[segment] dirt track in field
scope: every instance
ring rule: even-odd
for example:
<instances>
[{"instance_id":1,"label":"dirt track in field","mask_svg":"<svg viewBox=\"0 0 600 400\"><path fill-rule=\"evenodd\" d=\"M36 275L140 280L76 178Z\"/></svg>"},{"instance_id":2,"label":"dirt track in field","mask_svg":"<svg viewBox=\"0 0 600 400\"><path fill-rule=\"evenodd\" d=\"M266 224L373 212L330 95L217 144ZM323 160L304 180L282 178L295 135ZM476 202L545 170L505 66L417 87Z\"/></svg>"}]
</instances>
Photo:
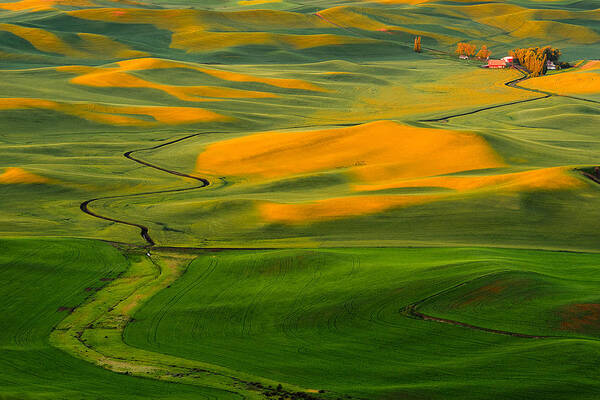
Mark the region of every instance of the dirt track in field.
<instances>
[{"instance_id":1,"label":"dirt track in field","mask_svg":"<svg viewBox=\"0 0 600 400\"><path fill-rule=\"evenodd\" d=\"M437 118L420 120L420 122L446 122L450 119L463 116L475 114L480 112L503 107L540 100L556 96L557 97L563 97L580 101L589 102L597 104L600 104L600 101L588 99L567 95L563 95L544 91L535 89L526 88L518 85L521 82L530 78L526 73L522 67L516 66L511 67L517 70L523 74L523 76L505 83L506 86L535 93L543 94L543 96L530 99L522 100L506 103L485 107L471 111Z\"/></svg>"},{"instance_id":2,"label":"dirt track in field","mask_svg":"<svg viewBox=\"0 0 600 400\"><path fill-rule=\"evenodd\" d=\"M133 156L134 153L139 151L152 150L171 145L196 136L204 134L204 133L190 135L163 143L159 145L151 147L128 151L123 154L124 157L137 163L154 169L178 176L192 179L201 183L197 186L186 188L166 190L146 192L127 195L110 196L94 198L80 203L80 210L91 216L101 219L138 228L141 236L147 244L148 248L153 246L157 243L151 237L147 226L137 223L114 218L99 214L89 208L90 204L99 200L108 200L165 193L171 193L180 192L198 189L206 187L210 185L210 181L202 177L195 176L164 168Z\"/></svg>"},{"instance_id":3,"label":"dirt track in field","mask_svg":"<svg viewBox=\"0 0 600 400\"><path fill-rule=\"evenodd\" d=\"M401 312L408 317L428 321L447 324L475 330L508 336L530 339L552 339L565 338L562 336L533 335L515 332L482 327L454 320L432 316L419 312L416 305L412 304L402 309Z\"/></svg>"},{"instance_id":4,"label":"dirt track in field","mask_svg":"<svg viewBox=\"0 0 600 400\"><path fill-rule=\"evenodd\" d=\"M153 191L123 195L99 197L87 200L80 204L81 211L93 217L112 222L133 227L140 230L140 235L146 243L146 247L153 247L157 244L150 234L149 228L143 224L107 216L99 213L90 209L90 205L96 201L128 198L149 195L184 192L204 188L210 186L211 182L206 178L188 174L162 167L136 157L134 153L143 151L154 150L181 142L191 138L210 133L217 133L215 132L203 132L189 135L176 139L165 142L155 146L127 151L122 156L141 165L148 167L173 175L198 181L201 184L191 187L165 190ZM322 127L322 125L308 125L304 126L284 127L279 129L288 129L311 128ZM341 123L328 126L335 126L344 127L358 125L353 123Z\"/></svg>"}]
</instances>

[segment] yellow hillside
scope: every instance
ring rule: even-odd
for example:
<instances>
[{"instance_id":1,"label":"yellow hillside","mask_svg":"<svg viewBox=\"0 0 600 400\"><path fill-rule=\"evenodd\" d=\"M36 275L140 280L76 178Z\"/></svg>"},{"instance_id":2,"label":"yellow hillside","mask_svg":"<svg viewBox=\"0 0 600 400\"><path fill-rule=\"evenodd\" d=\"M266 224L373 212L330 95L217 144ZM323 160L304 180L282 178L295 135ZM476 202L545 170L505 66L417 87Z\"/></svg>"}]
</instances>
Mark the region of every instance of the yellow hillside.
<instances>
[{"instance_id":1,"label":"yellow hillside","mask_svg":"<svg viewBox=\"0 0 600 400\"><path fill-rule=\"evenodd\" d=\"M179 86L160 84L154 82L148 81L126 72L128 69L120 66L112 68L110 67L101 68L97 67L73 66L59 67L56 69L63 72L78 74L75 78L71 79L71 83L84 86L101 87L144 88L159 90L179 99L194 102L217 98L255 98L278 97L274 94L265 92L249 91L221 87L203 86Z\"/></svg>"},{"instance_id":2,"label":"yellow hillside","mask_svg":"<svg viewBox=\"0 0 600 400\"><path fill-rule=\"evenodd\" d=\"M590 11L575 11L552 9L530 9L510 4L494 3L472 5L446 6L445 9L450 10L457 16L463 17L467 16L479 23L504 30L512 37L519 38L537 39L546 42L566 40L573 43L584 44L597 43L600 39L600 35L588 28L578 25L574 25L563 21L582 19L595 19Z\"/></svg>"},{"instance_id":3,"label":"yellow hillside","mask_svg":"<svg viewBox=\"0 0 600 400\"><path fill-rule=\"evenodd\" d=\"M520 85L529 88L542 90L554 93L567 95L584 94L600 94L600 61L596 61L587 62L583 67L573 70L557 74L543 76L525 81Z\"/></svg>"},{"instance_id":4,"label":"yellow hillside","mask_svg":"<svg viewBox=\"0 0 600 400\"><path fill-rule=\"evenodd\" d=\"M347 216L373 213L394 207L414 205L449 198L459 193L492 190L514 191L567 189L582 185L581 181L568 174L566 168L552 168L503 174L471 174L467 176L441 176L449 174L502 167L507 165L482 138L470 133L437 129L419 128L388 121L379 121L347 128L297 132L271 132L261 133L210 144L197 158L196 171L202 174L241 177L251 182L281 179L307 174L338 170L343 172L354 182L350 189L359 195L323 199L306 203L284 203L262 202L258 204L259 213L265 220L289 223L302 223ZM390 189L426 187L450 190L431 194L411 195L378 195L373 192Z\"/></svg>"},{"instance_id":5,"label":"yellow hillside","mask_svg":"<svg viewBox=\"0 0 600 400\"><path fill-rule=\"evenodd\" d=\"M242 0L238 1L238 4L248 6L252 6L264 4L273 3L278 3L282 1L280 0Z\"/></svg>"},{"instance_id":6,"label":"yellow hillside","mask_svg":"<svg viewBox=\"0 0 600 400\"><path fill-rule=\"evenodd\" d=\"M384 211L390 208L412 206L440 200L450 200L455 196L465 192L472 192L477 189L489 192L500 190L505 193L509 191L552 190L562 190L580 187L585 184L568 174L568 168L548 168L517 173L485 176L453 177L438 177L415 180L411 180L393 185L365 186L356 186L355 190L377 190L395 188L426 187L437 187L455 189L457 193L443 194L401 195L362 195L325 199L317 201L304 203L287 203L263 202L258 205L259 214L265 221L292 224L316 222L323 220L375 213Z\"/></svg>"},{"instance_id":7,"label":"yellow hillside","mask_svg":"<svg viewBox=\"0 0 600 400\"><path fill-rule=\"evenodd\" d=\"M4 2L0 3L0 9L15 11L20 11L24 10L33 11L43 11L52 9L56 6L65 5L63 6L86 7L91 7L96 5L92 1L86 0L20 0L22 1L8 2Z\"/></svg>"},{"instance_id":8,"label":"yellow hillside","mask_svg":"<svg viewBox=\"0 0 600 400\"><path fill-rule=\"evenodd\" d=\"M145 126L191 124L206 122L229 120L224 116L202 108L188 107L135 106L121 106L85 103L74 103L58 102L49 100L28 98L0 98L0 110L33 109L47 109L75 116L99 123L121 126Z\"/></svg>"},{"instance_id":9,"label":"yellow hillside","mask_svg":"<svg viewBox=\"0 0 600 400\"><path fill-rule=\"evenodd\" d=\"M370 39L331 34L309 34L305 35L269 33L264 31L270 29L281 29L293 26L297 28L331 28L330 24L313 15L306 15L288 12L268 10L255 10L221 13L214 19L215 12L192 10L111 9L88 9L68 12L73 16L90 20L126 23L151 24L173 32L171 47L185 50L189 52L214 50L229 47L247 45L260 45L287 46L296 49L303 49L322 46L375 42ZM261 27L250 31L243 31L245 26Z\"/></svg>"},{"instance_id":10,"label":"yellow hillside","mask_svg":"<svg viewBox=\"0 0 600 400\"><path fill-rule=\"evenodd\" d=\"M51 180L47 178L34 174L23 169L18 167L9 167L4 170L0 175L0 184L22 184L45 183L49 183Z\"/></svg>"},{"instance_id":11,"label":"yellow hillside","mask_svg":"<svg viewBox=\"0 0 600 400\"><path fill-rule=\"evenodd\" d=\"M456 172L469 169L492 168L503 165L501 160L481 138L472 134L435 129L416 128L390 121L380 121L352 127L304 132L267 132L220 142L210 145L198 156L196 169L200 172L216 175L230 175L261 179L279 178L308 173L343 168L359 182L376 182L401 176L407 177Z\"/></svg>"},{"instance_id":12,"label":"yellow hillside","mask_svg":"<svg viewBox=\"0 0 600 400\"><path fill-rule=\"evenodd\" d=\"M348 197L327 199L309 203L303 203L289 204L269 202L264 202L259 204L258 208L260 216L266 221L293 224L298 224L314 222L330 219L375 213L383 211L390 208L420 204L435 200L439 196L431 195L400 196L390 195L385 196L354 196Z\"/></svg>"},{"instance_id":13,"label":"yellow hillside","mask_svg":"<svg viewBox=\"0 0 600 400\"><path fill-rule=\"evenodd\" d=\"M363 192L402 188L436 187L439 188L451 189L457 191L471 191L479 189L501 188L505 190L529 190L536 189L555 190L580 186L581 182L566 173L569 168L559 167L555 167L512 173L492 175L446 176L436 176L424 178L410 179L402 179L392 183L369 185L356 185L353 187L355 191Z\"/></svg>"},{"instance_id":14,"label":"yellow hillside","mask_svg":"<svg viewBox=\"0 0 600 400\"><path fill-rule=\"evenodd\" d=\"M124 61L118 63L119 67L117 71L122 72L137 71L153 69L184 68L200 72L225 81L236 82L252 82L261 83L280 88L315 91L324 92L324 89L305 81L297 79L290 79L272 78L256 76L234 72L212 68L201 67L194 64L164 60L153 58L144 58Z\"/></svg>"},{"instance_id":15,"label":"yellow hillside","mask_svg":"<svg viewBox=\"0 0 600 400\"><path fill-rule=\"evenodd\" d=\"M71 10L67 13L78 18L100 21L141 24L151 24L163 29L169 30L175 33L193 27L199 28L209 31L238 31L249 25L263 28L259 31L278 29L284 29L293 26L299 29L320 28L325 28L330 26L314 15L272 10L249 10L225 13L212 11L185 9L147 9L104 8L100 9Z\"/></svg>"},{"instance_id":16,"label":"yellow hillside","mask_svg":"<svg viewBox=\"0 0 600 400\"><path fill-rule=\"evenodd\" d=\"M12 11L32 11L30 12L44 11L57 9L63 7L78 7L82 8L91 7L100 7L101 5L91 0L19 0L15 1L4 1L0 2L0 9ZM131 0L110 0L110 2L118 5L122 4L133 5L141 5L142 3ZM106 0L100 3L106 3Z\"/></svg>"},{"instance_id":17,"label":"yellow hillside","mask_svg":"<svg viewBox=\"0 0 600 400\"><path fill-rule=\"evenodd\" d=\"M0 31L4 31L9 32L27 41L34 47L40 51L78 58L97 58L100 56L111 58L128 58L141 57L147 55L146 53L134 50L105 36L87 33L77 33L80 42L76 47L66 42L55 34L43 29L3 23L0 26Z\"/></svg>"}]
</instances>

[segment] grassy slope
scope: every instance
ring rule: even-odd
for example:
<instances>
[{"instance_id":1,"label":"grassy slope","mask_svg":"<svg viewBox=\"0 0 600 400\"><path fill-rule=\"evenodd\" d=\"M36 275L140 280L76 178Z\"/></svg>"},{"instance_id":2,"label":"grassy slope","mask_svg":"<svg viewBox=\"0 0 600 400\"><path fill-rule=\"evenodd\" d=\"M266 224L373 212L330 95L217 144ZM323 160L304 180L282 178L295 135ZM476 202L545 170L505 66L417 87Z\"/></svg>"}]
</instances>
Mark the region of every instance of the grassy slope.
<instances>
[{"instance_id":1,"label":"grassy slope","mask_svg":"<svg viewBox=\"0 0 600 400\"><path fill-rule=\"evenodd\" d=\"M371 398L462 398L561 399L577 393L577 398L594 398L600 389L588 370L597 360L598 341L567 338L573 336L598 335L592 325L583 327L593 331L582 332L562 330L557 313L569 304L595 302L596 274L599 260L597 255L514 250L467 249L400 249L294 250L248 253L231 251L198 258L179 281L155 297L135 315L136 322L127 327L124 340L131 345L205 361L299 385ZM483 326L536 334L554 334L565 338L539 340L514 338L408 318L399 313L402 307L462 282L495 272L497 284L508 283L511 288L498 297L492 294L449 314ZM450 293L439 297L432 306L423 308L434 315L461 294Z\"/></svg>"},{"instance_id":2,"label":"grassy slope","mask_svg":"<svg viewBox=\"0 0 600 400\"><path fill-rule=\"evenodd\" d=\"M115 277L129 267L126 260L114 247L95 241L67 239L5 239L0 242L0 267L4 280L0 293L3 311L0 317L0 324L3 328L0 337L0 398L15 399L41 398L48 399L144 399L148 398L195 399L201 394L198 390L181 385L174 385L136 378L105 371L50 346L47 339L52 329L64 318L67 311L57 311L61 307L75 307L91 294L84 289L89 287L96 288L104 285L100 278Z\"/></svg>"},{"instance_id":3,"label":"grassy slope","mask_svg":"<svg viewBox=\"0 0 600 400\"><path fill-rule=\"evenodd\" d=\"M146 5L217 11L201 22L210 33L289 35L327 34L376 40L372 43L298 48L283 40L218 46L202 50L172 47L170 42L183 21L166 17L122 23L113 20L130 5L101 2L106 7L124 7L105 21L90 21L64 7L39 11L0 12L0 23L43 30L20 39L8 30L0 31L1 98L22 97L59 101L72 107L88 102L92 111L108 106L202 107L235 118L229 122L136 126L107 124L47 109L0 110L0 169L17 166L52 180L45 184L0 184L0 236L81 236L141 243L137 230L94 219L79 212L79 202L93 197L186 187L190 183L130 162L121 153L201 131L207 134L171 147L140 153L143 157L173 169L190 172L205 144L262 130L305 129L388 118L425 127L417 120L497 104L501 94L524 100L532 94L500 86L508 75L494 70L485 80L466 82L460 74L473 75L482 71L445 55L411 53L411 39L419 33L425 46L452 52L455 41L466 40L489 44L497 56L516 46L548 43L562 48L567 60L595 57L599 30L593 1L504 1L500 11L486 4L478 8L461 3L387 4L357 1L289 1L248 7L235 1L164 1ZM486 327L529 333L593 338L597 337L596 255L477 249L354 249L243 254L232 252L198 258L184 277L141 309L125 334L129 344L212 363L290 384L371 398L597 398L599 389L593 373L598 362L596 341L577 339L524 340L410 319L399 314L401 307L461 282L492 272L511 270L497 279L482 279L424 303L421 311ZM181 245L357 246L423 244L571 248L597 250L598 187L587 184L576 190L477 193L446 201L306 225L267 224L256 217L255 201L305 201L351 194L349 176L337 170L248 185L229 176L208 190L94 203L93 208L107 214L148 224L159 243ZM126 268L126 261L110 247L90 241L3 241L2 266L10 283L0 290L7 311L0 318L10 329L0 336L0 397L87 398L176 398L221 397L220 392L144 380L105 371L50 347L46 337L63 316L55 309L80 303L102 275ZM462 117L430 126L478 132L509 163L504 172L555 166L596 164L595 105L555 98ZM114 61L135 56L107 50L116 48L168 59L212 64L205 67L269 78L301 79L330 90L323 92L279 88L261 83L226 81L198 71L167 69L133 71L132 76L165 85L205 85L276 94L278 98L184 101L157 89L82 86L68 82L75 75L48 68L59 65L92 65L114 68ZM223 14L257 8L292 11L306 25L278 26L282 13ZM80 32L99 36L121 44L97 48L81 39ZM311 14L337 5L348 6L326 14L343 28L321 21ZM536 29L514 31L509 23L531 25ZM105 338L90 329L89 341L100 343ZM116 336L114 351L127 351ZM431 108L405 107L408 100ZM455 95L465 85L474 91ZM174 297L176 301L164 310L160 307ZM54 38L51 46L37 36ZM140 115L139 120L152 122L152 116Z\"/></svg>"},{"instance_id":4,"label":"grassy slope","mask_svg":"<svg viewBox=\"0 0 600 400\"><path fill-rule=\"evenodd\" d=\"M168 221L169 226L182 232L154 230L159 238L166 241L181 240L191 245L197 237L208 238L216 247L233 240L238 246L251 241L259 245L275 245L283 239L290 239L308 246L315 243L330 245L377 243L386 245L414 243L504 245L521 247L597 249L595 221L598 215L597 201L600 194L596 185L586 183L576 190L558 191L535 190L522 192L499 191L467 194L461 197L428 204L390 210L378 214L322 222L310 225L293 226L278 224L266 224L255 216L255 201L267 200L288 202L305 201L345 194L351 195L347 176L340 172L331 171L283 179L256 185L234 185L181 194L161 196L161 204L151 208L141 203L136 207L143 207L147 223L152 225L153 221ZM461 130L473 130L482 135L511 166L496 173L546 167L587 165L596 163L597 136L592 126L597 107L568 99L553 98L453 119L447 124L430 124L437 127ZM196 145L214 140L211 135L194 140L194 145L176 146L152 154L151 158L168 164L177 153L178 160L193 163ZM112 204L120 208L138 202L128 200ZM239 224L240 215L245 215L244 224ZM197 222L189 227L189 219Z\"/></svg>"},{"instance_id":5,"label":"grassy slope","mask_svg":"<svg viewBox=\"0 0 600 400\"><path fill-rule=\"evenodd\" d=\"M210 99L199 102L184 101L157 89L83 86L69 82L76 75L47 68L6 72L7 79L0 96L49 99L75 105L81 102L104 106L201 107L231 117L234 121L143 127L104 124L46 109L0 110L4 126L0 146L4 168L20 166L55 180L51 185L2 185L9 195L0 200L4 210L2 235L81 235L129 241L139 240L136 230L96 220L79 212L78 203L89 198L182 187L189 184L122 159L121 152L194 132L219 132L143 155L160 164L182 171L192 171L194 160L204 144L257 131L297 127L314 127L388 119L416 123L417 119L471 110L480 106L527 98L534 94L498 86L508 75L497 73L479 81L466 82L460 74L473 75L482 71L444 56L415 55L409 47L413 29L422 34L427 45L451 52L454 41L494 34L489 43L498 55L523 41L536 42L535 37L515 38L495 26L497 13L492 6L433 4L410 5L370 2L305 2L303 8L292 2L270 3L263 8L287 11L283 14L251 10L264 7L230 3L190 3L202 29L214 32L289 34L330 34L375 39L370 45L342 45L300 49L288 44L246 44L194 52L171 47L172 36L191 23L181 16L171 20L146 18L128 5L121 12L139 16L124 24L111 10L94 20L84 19L86 13L67 13L76 6L33 12L0 12L2 23L54 32L68 51L76 50L94 57L58 56L7 38L13 48L1 50L12 56L3 59L3 68L17 68L53 64L94 64L114 68L114 57L83 46L75 34L81 32L106 36L136 51L178 60L227 63L212 68L270 78L302 79L330 91L323 92L278 88L260 83L227 81L199 72L177 68L133 71L132 76L155 83L171 85L202 85L268 93L280 97L260 99ZM468 197L445 203L397 210L306 227L267 224L256 218L255 201L303 201L349 194L347 177L338 170L312 176L302 176L254 187L233 184L224 190L154 196L94 203L95 209L119 218L142 217L162 243L197 244L211 242L216 246L239 245L253 239L257 244L294 243L363 244L367 241L401 245L413 241L517 245L531 241L527 246L596 248L592 222L594 189L585 189L552 202L545 193L502 194L500 203L494 196ZM587 110L557 121L517 118L508 130L496 125L492 131L480 113L460 129L477 129L510 164L513 171L531 167L594 163L593 152L583 150L583 143L595 140L589 132L581 137L581 125L568 122L596 112L591 103ZM520 2L505 9L517 14L511 20L559 18L547 10L567 10L560 18L577 17L569 23L594 28L594 18L581 3L576 9L563 2ZM581 144L577 153L564 146L533 146L529 138L547 133L547 123L557 127ZM576 209L583 227L565 242L551 227L569 217L562 211ZM553 34L565 36L556 40L568 58L578 57L578 45L593 53L595 46L568 39L569 30L553 29ZM541 225L526 218L532 207L553 217ZM348 6L324 13L345 28L322 21L311 13L339 5ZM156 2L145 7L152 12L162 12L160 7L181 8L178 2ZM406 221L423 228L398 231L397 225ZM488 211L474 219L470 210L475 206ZM43 193L44 203L28 200L32 193ZM480 92L454 94L463 85ZM490 233L481 235L479 225L491 226ZM284 17L294 21L289 27L278 22ZM395 34L377 31L383 23ZM428 105L421 109L408 105L406 101ZM512 221L512 228L504 228L504 220ZM365 238L364 226L372 233ZM247 221L242 230L238 221Z\"/></svg>"},{"instance_id":6,"label":"grassy slope","mask_svg":"<svg viewBox=\"0 0 600 400\"><path fill-rule=\"evenodd\" d=\"M344 225L334 220L310 226L266 225L255 217L255 200L304 201L350 194L348 178L341 170L329 172L290 178L258 185L239 185L232 176L226 180L235 184L222 188L217 178L215 189L99 202L94 207L108 214L126 219L131 215L149 226L159 242L192 245L204 242L205 237L213 246L242 245L250 240L256 245L272 245L278 242L345 244L361 245L369 241L388 244L403 244L421 242L499 245L596 249L593 216L597 211L593 200L598 194L593 186L566 193L507 193L474 195L433 204L387 211L383 213L346 219ZM139 71L135 75L154 82L178 84L223 85L245 90L266 90L282 98L253 100L243 99L199 104L240 120L231 123L220 123L198 129L212 132L160 150L139 153L142 157L174 170L191 171L197 155L206 144L256 131L295 126L317 127L321 124L340 122L360 122L390 117L409 122L427 114L418 108L397 101L398 92L428 101L429 115L440 116L471 109L474 103L446 102L452 88L441 83L465 72L463 65L453 61L429 60L425 62L376 63L360 66L343 63L319 63L290 68L284 73L275 73L276 68L239 67L227 69L257 75L305 79L333 92L322 93L276 88L254 83L227 83L197 72L175 69ZM122 152L183 136L189 127L165 127L163 132L138 132L127 127L113 128L113 132L104 132L101 125L89 123L83 137L73 126L86 127L79 119L60 119L44 137L45 144L38 143L38 129L46 129L47 116L42 127L30 125L31 114L6 111L13 119L10 130L4 134L5 167L26 165L32 171L56 180L59 185L7 185L13 196L5 198L6 209L16 211L6 215L6 220L19 221L6 226L5 234L31 234L33 224L48 234L89 234L126 241L137 240L137 230L97 221L78 212L78 201L104 195L123 194L182 187L190 184L160 172L138 167L121 156ZM586 120L595 113L595 106L568 100L552 99L495 110L451 120L450 124L430 124L437 127L476 131L481 134L512 167L504 172L564 165L584 165L594 163L594 131L575 121ZM143 92L138 89L101 89L69 84L67 80L71 75L42 71L47 90L61 90L61 100L101 95L104 102L127 101L135 104ZM476 99L481 105L496 104L498 94L511 101L530 97L529 93L510 88L492 86ZM31 73L14 72L7 94L15 96L31 77ZM58 207L40 209L37 202L23 203L24 195L42 190L46 195L44 204L54 203ZM568 237L551 228L573 218L581 219ZM185 105L183 101L156 95L156 90L149 98L161 105ZM483 75L482 80L468 83L476 90L481 85L492 85L497 75ZM351 73L347 78L342 74L333 79L319 73L329 71ZM17 145L25 134L31 145L26 148ZM317 108L327 98L328 110ZM398 223L403 223L410 228L398 230ZM472 216L473 206L483 211ZM422 94L423 84L431 94ZM345 112L349 106L354 112L349 115ZM91 136L97 143L87 143ZM484 233L477 227L487 226Z\"/></svg>"}]
</instances>

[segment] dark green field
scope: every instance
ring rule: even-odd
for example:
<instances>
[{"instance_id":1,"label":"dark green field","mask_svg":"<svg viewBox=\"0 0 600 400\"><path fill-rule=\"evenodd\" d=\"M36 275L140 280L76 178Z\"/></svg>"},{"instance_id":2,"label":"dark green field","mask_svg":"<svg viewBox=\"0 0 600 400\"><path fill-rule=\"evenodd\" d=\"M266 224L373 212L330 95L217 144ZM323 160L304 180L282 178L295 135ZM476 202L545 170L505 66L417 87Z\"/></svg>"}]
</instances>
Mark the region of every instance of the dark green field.
<instances>
[{"instance_id":1,"label":"dark green field","mask_svg":"<svg viewBox=\"0 0 600 400\"><path fill-rule=\"evenodd\" d=\"M482 399L500 395L512 398L565 398L575 390L581 398L595 398L598 390L592 375L572 376L569 371L581 368L593 369L597 358L588 356L598 350L597 323L588 325L576 333L562 328L560 310L564 304L593 303L598 301L596 272L599 257L595 255L513 250L415 248L411 249L293 250L254 253L228 252L196 259L177 283L156 296L135 315L136 322L127 326L124 338L129 345L226 366L309 388L325 389L364 398L464 398L469 391L469 397ZM464 288L440 295L419 307L424 312L488 327L537 335L556 335L550 339L519 339L409 318L401 312L404 307L459 283L470 281ZM497 293L480 289L496 284L507 289ZM556 373L564 377L560 382L540 384L552 380ZM586 316L573 314L569 318L578 319Z\"/></svg>"},{"instance_id":2,"label":"dark green field","mask_svg":"<svg viewBox=\"0 0 600 400\"><path fill-rule=\"evenodd\" d=\"M600 359L600 173L597 169L600 144L600 7L595 1L545 0L446 1L426 0L193 0L0 0L0 322L0 400L143 399L399 400L408 399L599 399L597 372ZM488 47L496 59L516 48L548 45L561 50L560 60L573 66L534 79L521 69L484 69L480 59L459 60L454 51L460 41ZM422 37L422 52L414 52L414 38Z\"/></svg>"}]
</instances>

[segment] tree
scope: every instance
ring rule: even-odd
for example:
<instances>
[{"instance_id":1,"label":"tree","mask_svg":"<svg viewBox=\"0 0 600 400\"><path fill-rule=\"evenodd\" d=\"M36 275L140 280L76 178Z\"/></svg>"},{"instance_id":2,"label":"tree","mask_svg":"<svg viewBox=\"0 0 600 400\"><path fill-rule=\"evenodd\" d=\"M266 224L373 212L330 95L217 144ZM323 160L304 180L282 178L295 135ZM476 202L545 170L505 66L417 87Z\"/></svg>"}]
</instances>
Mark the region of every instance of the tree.
<instances>
[{"instance_id":1,"label":"tree","mask_svg":"<svg viewBox=\"0 0 600 400\"><path fill-rule=\"evenodd\" d=\"M477 54L476 57L480 59L488 59L492 53L487 47L486 45L483 45Z\"/></svg>"},{"instance_id":2,"label":"tree","mask_svg":"<svg viewBox=\"0 0 600 400\"><path fill-rule=\"evenodd\" d=\"M545 74L547 69L547 62L550 61L557 64L561 54L560 50L547 46L542 48L536 47L519 49L515 49L509 53L519 62L519 64L526 68L533 77Z\"/></svg>"},{"instance_id":3,"label":"tree","mask_svg":"<svg viewBox=\"0 0 600 400\"><path fill-rule=\"evenodd\" d=\"M546 56L547 60L557 64L559 63L559 59L561 55L561 53L559 49L552 48L551 46L545 46L542 50L543 52Z\"/></svg>"},{"instance_id":4,"label":"tree","mask_svg":"<svg viewBox=\"0 0 600 400\"><path fill-rule=\"evenodd\" d=\"M476 50L476 46L473 45L468 43L461 42L457 44L457 47L455 51L456 54L461 55L467 56L469 57L475 55Z\"/></svg>"},{"instance_id":5,"label":"tree","mask_svg":"<svg viewBox=\"0 0 600 400\"><path fill-rule=\"evenodd\" d=\"M415 38L414 43L414 51L418 53L421 53L422 49L421 44L421 36L419 36Z\"/></svg>"}]
</instances>

